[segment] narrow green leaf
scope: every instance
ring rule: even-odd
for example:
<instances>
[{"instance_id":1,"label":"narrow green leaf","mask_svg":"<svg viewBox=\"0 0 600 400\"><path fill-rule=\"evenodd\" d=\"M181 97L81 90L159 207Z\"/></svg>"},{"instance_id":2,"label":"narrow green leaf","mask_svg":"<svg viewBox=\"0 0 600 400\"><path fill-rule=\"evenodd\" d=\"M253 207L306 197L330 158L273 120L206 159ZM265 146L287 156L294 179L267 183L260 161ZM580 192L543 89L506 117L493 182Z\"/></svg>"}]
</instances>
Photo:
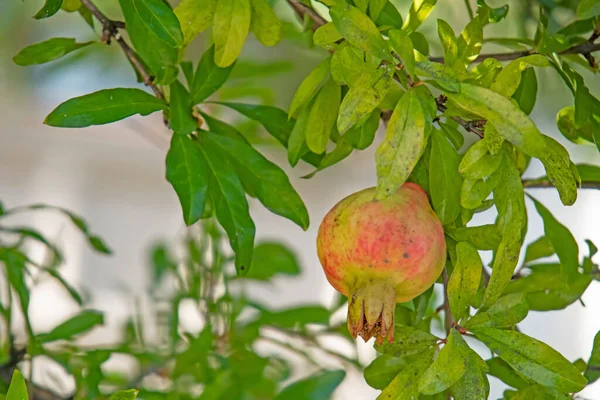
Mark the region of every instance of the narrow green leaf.
<instances>
[{"instance_id":1,"label":"narrow green leaf","mask_svg":"<svg viewBox=\"0 0 600 400\"><path fill-rule=\"evenodd\" d=\"M532 67L522 72L521 77L521 81L512 97L516 101L523 112L528 115L532 112L536 102L538 90L538 83L535 70Z\"/></svg>"},{"instance_id":2,"label":"narrow green leaf","mask_svg":"<svg viewBox=\"0 0 600 400\"><path fill-rule=\"evenodd\" d=\"M250 28L251 18L251 7L250 0L218 0L213 19L213 37L215 44L215 62L219 67L224 68L233 64L241 52L243 46Z\"/></svg>"},{"instance_id":3,"label":"narrow green leaf","mask_svg":"<svg viewBox=\"0 0 600 400\"><path fill-rule=\"evenodd\" d=\"M484 7L480 7L478 10L477 16L470 21L461 33L458 39L457 59L463 63L463 65L467 65L471 62L474 61L479 54L483 44L483 27L489 23L489 15L488 8Z\"/></svg>"},{"instance_id":4,"label":"narrow green leaf","mask_svg":"<svg viewBox=\"0 0 600 400\"><path fill-rule=\"evenodd\" d=\"M376 158L378 182L377 189L377 197L381 198L396 191L408 178L423 153L425 146L425 116L420 102L415 92L411 90L404 95L397 104L388 125L385 139L377 149Z\"/></svg>"},{"instance_id":5,"label":"narrow green leaf","mask_svg":"<svg viewBox=\"0 0 600 400\"><path fill-rule=\"evenodd\" d=\"M461 347L466 345L460 334L455 329L451 329L445 345L439 353L434 361L431 365L419 379L419 392L428 395L433 395L441 392L447 389L455 383L462 377L466 370L466 355Z\"/></svg>"},{"instance_id":6,"label":"narrow green leaf","mask_svg":"<svg viewBox=\"0 0 600 400\"><path fill-rule=\"evenodd\" d=\"M477 338L485 344L494 352L515 369L519 374L532 381L544 386L555 388L563 393L578 392L586 386L587 381L571 363L558 352L544 343L519 332L507 330L501 330L494 328L479 328L473 330Z\"/></svg>"},{"instance_id":7,"label":"narrow green leaf","mask_svg":"<svg viewBox=\"0 0 600 400\"><path fill-rule=\"evenodd\" d=\"M15 369L13 373L12 378L10 385L6 394L6 400L29 400L29 396L27 390L27 385L25 380L19 370Z\"/></svg>"},{"instance_id":8,"label":"narrow green leaf","mask_svg":"<svg viewBox=\"0 0 600 400\"><path fill-rule=\"evenodd\" d=\"M434 350L431 349L426 352L414 356L409 359L410 363L397 374L390 383L377 398L377 400L397 399L404 400L410 400L419 397L419 380L432 363L433 359Z\"/></svg>"},{"instance_id":9,"label":"narrow green leaf","mask_svg":"<svg viewBox=\"0 0 600 400\"><path fill-rule=\"evenodd\" d=\"M192 104L197 104L205 100L219 89L225 82L228 78L235 64L234 63L224 68L219 67L215 62L215 47L211 46L202 56L197 67L193 82L190 89L190 93L192 98Z\"/></svg>"},{"instance_id":10,"label":"narrow green leaf","mask_svg":"<svg viewBox=\"0 0 600 400\"><path fill-rule=\"evenodd\" d=\"M584 19L594 17L600 14L600 0L581 0L577 8L577 15L579 19Z\"/></svg>"},{"instance_id":11,"label":"narrow green leaf","mask_svg":"<svg viewBox=\"0 0 600 400\"><path fill-rule=\"evenodd\" d=\"M44 123L51 126L80 128L95 125L102 125L123 119L135 114L139 114L144 116L166 108L166 104L161 100L139 89L118 88L101 90L90 94L68 100L57 107L46 117Z\"/></svg>"},{"instance_id":12,"label":"narrow green leaf","mask_svg":"<svg viewBox=\"0 0 600 400\"><path fill-rule=\"evenodd\" d=\"M574 281L578 273L579 265L579 249L576 241L569 229L556 220L552 214L537 200L529 196L534 203L537 211L542 218L544 223L544 231L546 236L551 243L561 263L561 273L565 283L568 284Z\"/></svg>"},{"instance_id":13,"label":"narrow green leaf","mask_svg":"<svg viewBox=\"0 0 600 400\"><path fill-rule=\"evenodd\" d=\"M333 393L345 377L346 373L342 370L337 370L333 371L326 371L319 374L313 375L307 378L293 383L286 387L276 396L275 400L303 400L307 399L316 400L327 400L331 398Z\"/></svg>"},{"instance_id":14,"label":"narrow green leaf","mask_svg":"<svg viewBox=\"0 0 600 400\"><path fill-rule=\"evenodd\" d=\"M416 78L415 69L415 62L414 47L409 35L405 31L398 29L393 29L388 32L388 34L391 46L400 58L406 70L411 77Z\"/></svg>"},{"instance_id":15,"label":"narrow green leaf","mask_svg":"<svg viewBox=\"0 0 600 400\"><path fill-rule=\"evenodd\" d=\"M42 343L47 343L59 340L70 340L75 336L85 333L97 326L102 325L104 322L103 314L101 312L92 310L86 310L63 322L47 333L38 334L36 340Z\"/></svg>"},{"instance_id":16,"label":"narrow green leaf","mask_svg":"<svg viewBox=\"0 0 600 400\"><path fill-rule=\"evenodd\" d=\"M542 236L535 241L531 243L527 246L525 254L524 263L528 263L545 257L550 257L556 253L552 244L548 237Z\"/></svg>"},{"instance_id":17,"label":"narrow green leaf","mask_svg":"<svg viewBox=\"0 0 600 400\"><path fill-rule=\"evenodd\" d=\"M25 280L25 272L26 266L25 262L26 258L23 254L13 251L7 251L4 255L4 261L6 268L6 273L9 284L17 294L23 314L27 317L29 315L28 310L30 299L29 289Z\"/></svg>"},{"instance_id":18,"label":"narrow green leaf","mask_svg":"<svg viewBox=\"0 0 600 400\"><path fill-rule=\"evenodd\" d=\"M221 152L228 155L242 182L247 191L258 198L265 207L277 214L289 219L294 222L305 230L308 228L309 222L308 212L302 200L291 184L285 172L276 165L268 160L246 142L225 136L213 134L208 132L203 132L203 137L215 147L221 148Z\"/></svg>"},{"instance_id":19,"label":"narrow green leaf","mask_svg":"<svg viewBox=\"0 0 600 400\"><path fill-rule=\"evenodd\" d=\"M288 248L279 243L273 242L263 242L256 245L254 252L250 272L243 278L263 281L267 281L279 274L291 276L297 276L300 272L300 267L296 255Z\"/></svg>"},{"instance_id":20,"label":"narrow green leaf","mask_svg":"<svg viewBox=\"0 0 600 400\"><path fill-rule=\"evenodd\" d=\"M600 330L595 336L591 353L584 375L587 380L588 380L588 384L592 384L600 378Z\"/></svg>"},{"instance_id":21,"label":"narrow green leaf","mask_svg":"<svg viewBox=\"0 0 600 400\"><path fill-rule=\"evenodd\" d=\"M341 99L341 88L334 80L330 78L326 82L317 95L309 115L306 127L306 142L309 149L316 154L320 154L325 152L331 131L335 124Z\"/></svg>"},{"instance_id":22,"label":"narrow green leaf","mask_svg":"<svg viewBox=\"0 0 600 400\"><path fill-rule=\"evenodd\" d=\"M327 58L313 69L300 85L293 98L289 110L289 117L297 118L303 106L307 105L316 94L326 81L329 76L330 70L330 62L331 58Z\"/></svg>"},{"instance_id":23,"label":"narrow green leaf","mask_svg":"<svg viewBox=\"0 0 600 400\"><path fill-rule=\"evenodd\" d=\"M508 328L512 327L521 321L527 316L529 309L529 305L527 300L527 296L523 293L513 293L500 298L488 309L479 311L463 326L468 329L479 327L485 327Z\"/></svg>"},{"instance_id":24,"label":"narrow green leaf","mask_svg":"<svg viewBox=\"0 0 600 400\"><path fill-rule=\"evenodd\" d=\"M444 63L449 66L454 66L457 60L458 54L458 42L455 34L452 28L446 21L442 19L438 19L437 24L438 35L442 44L444 52Z\"/></svg>"},{"instance_id":25,"label":"narrow green leaf","mask_svg":"<svg viewBox=\"0 0 600 400\"><path fill-rule=\"evenodd\" d=\"M412 4L405 22L403 28L403 30L410 34L418 29L429 15L431 13L437 2L437 0L414 0L413 4Z\"/></svg>"},{"instance_id":26,"label":"narrow green leaf","mask_svg":"<svg viewBox=\"0 0 600 400\"><path fill-rule=\"evenodd\" d=\"M250 29L261 43L266 46L275 46L281 39L282 32L280 21L271 7L265 0L250 0L251 4L251 22Z\"/></svg>"},{"instance_id":27,"label":"narrow green leaf","mask_svg":"<svg viewBox=\"0 0 600 400\"><path fill-rule=\"evenodd\" d=\"M208 167L205 160L196 143L191 139L185 136L179 135L172 135L170 148L166 158L166 179L173 187L177 194L182 208L184 221L188 226L193 224L200 219L204 211L208 193L208 184L209 180Z\"/></svg>"},{"instance_id":28,"label":"narrow green leaf","mask_svg":"<svg viewBox=\"0 0 600 400\"><path fill-rule=\"evenodd\" d=\"M170 101L170 125L172 130L177 134L182 135L186 135L198 129L198 123L192 114L192 105L189 94L183 85L177 80L170 85L170 92L171 96Z\"/></svg>"},{"instance_id":29,"label":"narrow green leaf","mask_svg":"<svg viewBox=\"0 0 600 400\"><path fill-rule=\"evenodd\" d=\"M48 40L25 47L19 53L13 57L13 61L18 65L23 66L42 64L56 60L72 52L87 46L95 42L77 43L75 39L69 38L53 38Z\"/></svg>"},{"instance_id":30,"label":"narrow green leaf","mask_svg":"<svg viewBox=\"0 0 600 400\"><path fill-rule=\"evenodd\" d=\"M133 0L133 4L141 19L152 32L160 39L172 47L180 47L183 45L184 37L178 20L175 14L169 5L162 0Z\"/></svg>"},{"instance_id":31,"label":"narrow green leaf","mask_svg":"<svg viewBox=\"0 0 600 400\"><path fill-rule=\"evenodd\" d=\"M432 143L429 170L430 191L433 208L436 213L444 225L451 224L458 216L460 212L460 190L462 183L462 179L458 172L459 160L459 156L442 133L438 130L434 130L431 137Z\"/></svg>"},{"instance_id":32,"label":"narrow green leaf","mask_svg":"<svg viewBox=\"0 0 600 400\"><path fill-rule=\"evenodd\" d=\"M318 172L329 167L338 163L350 155L353 151L353 147L344 136L338 142L334 150L324 156L316 170L309 174L301 177L307 180L311 178Z\"/></svg>"},{"instance_id":33,"label":"narrow green leaf","mask_svg":"<svg viewBox=\"0 0 600 400\"><path fill-rule=\"evenodd\" d=\"M132 400L136 399L139 393L139 390L135 389L130 389L126 390L121 390L116 392L111 396L111 400Z\"/></svg>"},{"instance_id":34,"label":"narrow green leaf","mask_svg":"<svg viewBox=\"0 0 600 400\"><path fill-rule=\"evenodd\" d=\"M461 242L456 245L457 259L452 273L448 282L447 293L450 304L450 309L452 314L456 321L469 316L469 310L470 306L475 304L475 297L480 284L482 273L482 262L476 249L471 245L465 242Z\"/></svg>"},{"instance_id":35,"label":"narrow green leaf","mask_svg":"<svg viewBox=\"0 0 600 400\"><path fill-rule=\"evenodd\" d=\"M209 194L213 202L218 220L228 234L231 246L235 253L235 264L239 276L245 275L249 270L251 263L255 232L255 227L249 213L249 209L244 189L227 154L223 154L220 148L215 145L206 135L200 135L199 147L205 159L209 174Z\"/></svg>"},{"instance_id":36,"label":"narrow green leaf","mask_svg":"<svg viewBox=\"0 0 600 400\"><path fill-rule=\"evenodd\" d=\"M193 83L194 78L194 74L193 63L190 61L183 61L180 63L180 67L183 74L188 87L191 88Z\"/></svg>"},{"instance_id":37,"label":"narrow green leaf","mask_svg":"<svg viewBox=\"0 0 600 400\"><path fill-rule=\"evenodd\" d=\"M183 35L183 46L187 46L197 35L205 30L211 25L216 7L217 3L217 0L182 0L174 10L174 12L179 21Z\"/></svg>"},{"instance_id":38,"label":"narrow green leaf","mask_svg":"<svg viewBox=\"0 0 600 400\"><path fill-rule=\"evenodd\" d=\"M407 356L423 352L431 348L439 339L439 338L427 332L412 327L396 325L395 330L395 338L394 343L385 343L379 346L375 345L378 352L392 356L399 357Z\"/></svg>"},{"instance_id":39,"label":"narrow green leaf","mask_svg":"<svg viewBox=\"0 0 600 400\"><path fill-rule=\"evenodd\" d=\"M390 26L394 28L401 29L403 25L403 20L401 15L395 6L391 1L387 0L384 5L378 17L371 16L376 22L376 26Z\"/></svg>"},{"instance_id":40,"label":"narrow green leaf","mask_svg":"<svg viewBox=\"0 0 600 400\"><path fill-rule=\"evenodd\" d=\"M263 311L264 313L261 318L261 323L274 325L287 328L292 328L299 325L303 326L307 324L318 324L323 325L328 324L331 314L331 312L322 306L301 306L303 307L291 308L276 312Z\"/></svg>"},{"instance_id":41,"label":"narrow green leaf","mask_svg":"<svg viewBox=\"0 0 600 400\"><path fill-rule=\"evenodd\" d=\"M340 134L344 134L357 123L372 112L382 101L390 86L393 73L392 69L380 69L363 85L352 87L345 95L341 103L337 120L337 128Z\"/></svg>"},{"instance_id":42,"label":"narrow green leaf","mask_svg":"<svg viewBox=\"0 0 600 400\"><path fill-rule=\"evenodd\" d=\"M306 144L306 130L308 119L312 105L312 102L302 109L289 137L288 146L288 161L291 166L296 166L301 157L309 151L309 150Z\"/></svg>"},{"instance_id":43,"label":"narrow green leaf","mask_svg":"<svg viewBox=\"0 0 600 400\"><path fill-rule=\"evenodd\" d=\"M485 361L489 369L488 374L495 377L499 379L506 384L512 387L517 389L521 389L529 386L529 382L524 379L509 365L505 361L498 357L494 357Z\"/></svg>"},{"instance_id":44,"label":"narrow green leaf","mask_svg":"<svg viewBox=\"0 0 600 400\"><path fill-rule=\"evenodd\" d=\"M52 16L56 14L61 8L63 0L46 0L44 5L34 16L35 19L44 19Z\"/></svg>"},{"instance_id":45,"label":"narrow green leaf","mask_svg":"<svg viewBox=\"0 0 600 400\"><path fill-rule=\"evenodd\" d=\"M386 43L382 37L378 29L371 19L358 9L349 5L342 5L342 3L337 3L329 9L331 17L339 33L353 45L379 58L393 62L392 58Z\"/></svg>"}]
</instances>

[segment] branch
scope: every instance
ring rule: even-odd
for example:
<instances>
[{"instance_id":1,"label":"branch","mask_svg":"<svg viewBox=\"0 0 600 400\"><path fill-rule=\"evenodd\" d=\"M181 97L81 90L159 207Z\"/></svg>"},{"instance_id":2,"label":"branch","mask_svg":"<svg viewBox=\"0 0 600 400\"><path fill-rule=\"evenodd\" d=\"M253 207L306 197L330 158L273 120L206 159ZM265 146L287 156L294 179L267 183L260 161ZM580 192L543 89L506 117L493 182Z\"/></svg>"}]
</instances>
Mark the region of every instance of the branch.
<instances>
[{"instance_id":1,"label":"branch","mask_svg":"<svg viewBox=\"0 0 600 400\"><path fill-rule=\"evenodd\" d=\"M324 25L328 22L315 11L310 7L302 3L298 0L287 0L290 5L294 10L299 17L303 20L308 16L314 23L312 27L313 31L316 31L320 26Z\"/></svg>"},{"instance_id":2,"label":"branch","mask_svg":"<svg viewBox=\"0 0 600 400\"><path fill-rule=\"evenodd\" d=\"M91 0L81 0L83 6L89 10L102 25L102 41L109 45L113 38L119 45L135 69L142 78L145 85L152 89L156 97L162 100L166 100L164 94L158 86L153 83L154 79L146 69L143 63L138 57L131 47L125 41L117 30L125 28L125 23L111 20L99 10Z\"/></svg>"},{"instance_id":3,"label":"branch","mask_svg":"<svg viewBox=\"0 0 600 400\"><path fill-rule=\"evenodd\" d=\"M548 180L523 180L522 182L524 188L533 188L537 189L546 188L554 188L553 184ZM600 189L600 181L582 181L579 188L584 189Z\"/></svg>"}]
</instances>

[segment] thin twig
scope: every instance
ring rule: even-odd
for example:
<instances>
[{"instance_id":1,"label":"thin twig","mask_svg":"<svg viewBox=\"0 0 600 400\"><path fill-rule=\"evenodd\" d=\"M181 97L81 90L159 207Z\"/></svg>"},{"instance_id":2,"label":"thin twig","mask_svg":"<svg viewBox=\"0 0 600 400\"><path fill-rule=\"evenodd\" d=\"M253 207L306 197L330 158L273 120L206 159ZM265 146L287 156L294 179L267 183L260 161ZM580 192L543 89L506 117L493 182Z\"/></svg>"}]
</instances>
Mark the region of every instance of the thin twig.
<instances>
[{"instance_id":1,"label":"thin twig","mask_svg":"<svg viewBox=\"0 0 600 400\"><path fill-rule=\"evenodd\" d=\"M288 0L288 2L292 8L293 8L297 15L303 19L306 17L308 17L314 22L312 28L314 32L321 26L327 23L327 21L311 8L308 6L302 3L298 0Z\"/></svg>"},{"instance_id":2,"label":"thin twig","mask_svg":"<svg viewBox=\"0 0 600 400\"><path fill-rule=\"evenodd\" d=\"M81 0L83 6L89 10L102 25L102 40L107 44L109 44L113 38L119 45L135 69L143 80L144 84L152 90L158 99L165 100L164 92L155 84L153 82L154 79L146 69L143 63L132 49L122 37L119 32L119 29L125 28L125 24L121 22L112 20L102 13L91 0Z\"/></svg>"},{"instance_id":3,"label":"thin twig","mask_svg":"<svg viewBox=\"0 0 600 400\"><path fill-rule=\"evenodd\" d=\"M470 0L464 0L465 6L467 10L469 17L472 20L474 18L474 14L473 9L470 3Z\"/></svg>"}]
</instances>

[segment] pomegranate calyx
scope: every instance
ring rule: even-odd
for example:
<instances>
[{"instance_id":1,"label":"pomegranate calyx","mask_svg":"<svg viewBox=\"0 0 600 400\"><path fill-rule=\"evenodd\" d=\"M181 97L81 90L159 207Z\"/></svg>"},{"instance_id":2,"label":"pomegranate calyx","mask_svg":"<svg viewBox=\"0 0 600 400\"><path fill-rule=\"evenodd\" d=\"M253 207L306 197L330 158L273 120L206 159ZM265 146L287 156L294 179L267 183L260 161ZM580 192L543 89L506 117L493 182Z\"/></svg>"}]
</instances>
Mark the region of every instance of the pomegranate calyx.
<instances>
[{"instance_id":1,"label":"pomegranate calyx","mask_svg":"<svg viewBox=\"0 0 600 400\"><path fill-rule=\"evenodd\" d=\"M372 280L358 286L353 290L349 300L348 317L348 327L351 334L355 339L359 335L366 341L375 336L377 344L381 345L386 337L389 343L393 343L394 339L394 313L396 301L396 294L394 285L391 279L380 278Z\"/></svg>"}]
</instances>

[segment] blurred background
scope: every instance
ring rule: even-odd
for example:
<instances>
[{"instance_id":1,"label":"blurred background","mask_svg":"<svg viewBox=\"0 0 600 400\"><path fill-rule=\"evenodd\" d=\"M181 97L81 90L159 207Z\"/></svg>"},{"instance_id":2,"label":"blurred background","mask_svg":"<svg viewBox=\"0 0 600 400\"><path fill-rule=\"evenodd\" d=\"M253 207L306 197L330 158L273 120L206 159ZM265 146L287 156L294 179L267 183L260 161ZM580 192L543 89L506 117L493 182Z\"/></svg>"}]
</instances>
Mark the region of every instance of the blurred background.
<instances>
[{"instance_id":1,"label":"blurred background","mask_svg":"<svg viewBox=\"0 0 600 400\"><path fill-rule=\"evenodd\" d=\"M61 12L51 19L36 21L31 17L42 6L42 0L5 0L0 2L0 199L8 207L41 202L63 207L81 214L96 233L103 237L115 253L107 258L89 250L80 234L58 215L42 212L25 214L10 221L31 224L59 243L67 259L63 271L69 281L89 294L92 307L106 312L106 325L85 338L87 344L108 344L120 334L116 328L134 312L135 304L152 319L152 305L146 296L149 281L148 248L157 240L177 241L185 232L176 195L164 177L169 134L158 114L143 118L134 117L116 124L73 130L52 128L41 124L45 116L61 101L104 88L137 86L134 74L119 48L98 43L48 65L20 68L11 59L24 46L53 37L75 37L79 41L98 40L98 35L78 15ZM279 239L295 249L303 268L299 279L278 278L271 283L252 286L249 294L275 309L294 304L331 304L335 293L326 281L316 255L315 239L320 220L337 201L353 192L376 184L374 152L384 133L381 125L375 144L365 151L353 153L348 159L308 180L299 178L312 170L306 163L290 169L283 149L266 142L260 151L286 171L308 207L312 226L305 232L287 220L274 215L251 199L251 212L257 227L257 239ZM230 80L218 94L220 98L288 107L296 88L309 71L328 55L323 49L311 48L300 24L284 0L276 0L276 10L285 22L286 39L274 48L263 47L250 35L234 72L241 78ZM571 360L589 355L594 336L600 329L600 282L593 282L583 297L583 303L576 303L561 312L533 313L520 325L524 332L551 345ZM539 85L538 102L531 116L543 132L559 140L570 152L574 162L600 164L600 156L593 146L574 146L557 132L555 117L559 109L572 104L572 96L553 70L537 70ZM564 208L554 190L542 189L529 191L552 211L558 220L570 228L583 251L585 238L600 244L600 191L581 190L576 205ZM30 310L34 331L47 331L78 309L52 282L42 282L32 290ZM536 24L528 19L529 1L488 1L493 6L510 3L509 17L504 22L486 28L486 36L531 36ZM459 33L467 22L463 1L441 1L421 31L429 38L436 38L435 21L442 15ZM336 395L336 399L374 399L378 392L368 387L359 371L351 371ZM190 46L186 58L196 63L211 41L206 31ZM544 234L541 220L535 212L530 213L527 243ZM257 126L233 115L221 114L249 135L260 134ZM110 17L121 20L116 0L97 0L98 7ZM183 304L182 321L192 331L203 324L198 315L186 312ZM359 343L359 359L366 364L374 357L373 343ZM600 399L600 386L596 383L580 394L587 399ZM585 71L586 83L597 96L600 86L597 79ZM499 398L505 387L492 377L491 398ZM494 221L491 213L478 214L471 224L477 225ZM36 375L41 381L52 378L42 363L38 363ZM527 173L527 177L543 176L542 166L534 162ZM396 0L400 12L405 15L411 2ZM296 376L309 375L311 367L299 365ZM485 45L484 52L507 50ZM441 48L432 47L431 54L441 56ZM573 17L565 11L561 23ZM255 68L252 79L242 78ZM486 263L492 256L482 252ZM42 252L31 257L43 258Z\"/></svg>"}]
</instances>

